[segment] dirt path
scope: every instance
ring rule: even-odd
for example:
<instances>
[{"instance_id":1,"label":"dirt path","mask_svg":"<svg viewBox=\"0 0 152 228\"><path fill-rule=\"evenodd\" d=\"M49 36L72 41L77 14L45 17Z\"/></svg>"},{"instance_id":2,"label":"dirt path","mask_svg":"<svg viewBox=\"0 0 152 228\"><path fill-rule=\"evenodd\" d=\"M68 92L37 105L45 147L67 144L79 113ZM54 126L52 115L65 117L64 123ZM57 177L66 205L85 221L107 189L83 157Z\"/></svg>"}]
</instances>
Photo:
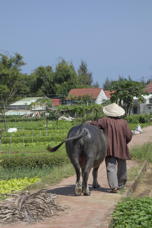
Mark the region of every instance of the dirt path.
<instances>
[{"instance_id":1,"label":"dirt path","mask_svg":"<svg viewBox=\"0 0 152 228\"><path fill-rule=\"evenodd\" d=\"M104 162L99 169L99 182L102 187L97 190L91 190L91 196L81 196L77 197L73 195L74 191L75 176L70 177L63 180L58 184L54 186L51 186L48 190L52 193L57 194L57 199L60 204L67 206L67 209L58 216L55 216L49 219L48 219L41 223L35 224L30 225L24 224L5 225L5 228L26 228L24 227L33 228L108 228L108 219L114 207L118 201L123 196L120 194L113 194L108 192L108 187L105 168ZM133 138L129 146L130 147L141 145L148 142L152 142L152 126L145 128L143 134L133 136ZM128 164L128 169L137 166L137 162L133 161L128 161L127 166ZM89 183L90 185L92 182L92 177L90 174Z\"/></svg>"}]
</instances>

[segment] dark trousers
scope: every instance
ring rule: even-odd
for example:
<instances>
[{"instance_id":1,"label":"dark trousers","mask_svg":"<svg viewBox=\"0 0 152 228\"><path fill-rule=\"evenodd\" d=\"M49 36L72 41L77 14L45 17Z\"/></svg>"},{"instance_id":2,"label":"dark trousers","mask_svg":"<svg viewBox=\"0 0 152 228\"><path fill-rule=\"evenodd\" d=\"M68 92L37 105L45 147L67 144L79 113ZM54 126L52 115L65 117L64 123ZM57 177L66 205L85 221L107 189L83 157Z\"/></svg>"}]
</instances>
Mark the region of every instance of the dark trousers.
<instances>
[{"instance_id":1,"label":"dark trousers","mask_svg":"<svg viewBox=\"0 0 152 228\"><path fill-rule=\"evenodd\" d=\"M107 156L105 160L106 163L107 177L110 188L122 188L126 184L127 178L127 173L126 160L120 159L115 157Z\"/></svg>"}]
</instances>

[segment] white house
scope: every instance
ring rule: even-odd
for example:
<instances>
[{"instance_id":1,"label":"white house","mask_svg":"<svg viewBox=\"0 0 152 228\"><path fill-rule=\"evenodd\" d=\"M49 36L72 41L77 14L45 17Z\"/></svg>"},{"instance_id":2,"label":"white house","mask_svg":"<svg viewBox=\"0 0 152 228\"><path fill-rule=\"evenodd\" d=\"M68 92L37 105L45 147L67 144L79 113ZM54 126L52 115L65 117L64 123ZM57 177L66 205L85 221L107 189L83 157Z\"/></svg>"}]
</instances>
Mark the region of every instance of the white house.
<instances>
[{"instance_id":1,"label":"white house","mask_svg":"<svg viewBox=\"0 0 152 228\"><path fill-rule=\"evenodd\" d=\"M31 115L37 112L45 110L45 106L41 105L42 106L38 105L35 105L31 107L31 104L34 103L38 100L42 98L43 97L29 97L22 99L13 103L8 106L8 111L4 114L8 116L11 115Z\"/></svg>"},{"instance_id":2,"label":"white house","mask_svg":"<svg viewBox=\"0 0 152 228\"><path fill-rule=\"evenodd\" d=\"M137 114L152 113L152 83L150 83L145 87L145 91L147 92L147 95L143 95L144 101L143 103L139 104L138 100L135 96L134 100L133 111L132 110L133 114Z\"/></svg>"}]
</instances>

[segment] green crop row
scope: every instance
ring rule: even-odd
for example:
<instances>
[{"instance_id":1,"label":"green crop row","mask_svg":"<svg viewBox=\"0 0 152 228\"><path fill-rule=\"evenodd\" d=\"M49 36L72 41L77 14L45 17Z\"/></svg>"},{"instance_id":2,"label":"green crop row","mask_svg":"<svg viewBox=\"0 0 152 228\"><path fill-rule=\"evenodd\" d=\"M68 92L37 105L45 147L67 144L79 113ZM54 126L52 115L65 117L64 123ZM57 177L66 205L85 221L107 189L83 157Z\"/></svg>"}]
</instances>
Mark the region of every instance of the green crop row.
<instances>
[{"instance_id":1,"label":"green crop row","mask_svg":"<svg viewBox=\"0 0 152 228\"><path fill-rule=\"evenodd\" d=\"M32 184L39 181L41 179L37 177L31 178L23 177L25 178L20 178L18 179L16 178L8 180L0 180L0 194L8 194L15 191L19 191Z\"/></svg>"},{"instance_id":2,"label":"green crop row","mask_svg":"<svg viewBox=\"0 0 152 228\"><path fill-rule=\"evenodd\" d=\"M47 152L42 154L38 153L34 153L18 154L6 155L2 157L1 156L1 161L0 163L1 167L9 169L10 168L35 168L40 167L38 168L49 167L53 168L52 167L61 165L69 162L69 160L65 152L66 151L60 152L59 151L55 153L51 153Z\"/></svg>"},{"instance_id":3,"label":"green crop row","mask_svg":"<svg viewBox=\"0 0 152 228\"><path fill-rule=\"evenodd\" d=\"M43 153L47 151L47 148L48 144L51 144L52 148L53 147L59 144L61 141L57 142L59 141L50 141L48 142L41 142L25 143L19 143L5 144L1 144L0 147L0 155L1 157L6 154L10 154L23 153ZM65 147L64 144L63 145L59 150L59 151L63 151Z\"/></svg>"},{"instance_id":4,"label":"green crop row","mask_svg":"<svg viewBox=\"0 0 152 228\"><path fill-rule=\"evenodd\" d=\"M8 128L12 128L31 130L33 129L36 130L55 129L65 129L71 127L73 124L73 122L65 121L66 120L52 121L47 121L47 122L44 120L38 120L36 121L30 120L26 121L10 122L6 122L6 127ZM4 126L4 122L0 122L0 128L2 129L6 128Z\"/></svg>"},{"instance_id":5,"label":"green crop row","mask_svg":"<svg viewBox=\"0 0 152 228\"><path fill-rule=\"evenodd\" d=\"M2 144L17 143L26 143L41 142L59 141L61 141L66 138L66 135L62 134L63 135L59 134L61 135L57 135L43 136L37 136L31 137L33 136L29 137L25 136L19 137L12 136L8 137L3 137L1 138L1 142Z\"/></svg>"},{"instance_id":6,"label":"green crop row","mask_svg":"<svg viewBox=\"0 0 152 228\"><path fill-rule=\"evenodd\" d=\"M8 133L10 132L3 132L2 136L4 137L17 136L15 137L26 136L47 136L52 134L55 135L53 134L57 135L62 133L61 132L65 134L67 134L67 132L69 128L65 128L67 129L52 129L46 130L48 129L38 130L19 130L16 132Z\"/></svg>"},{"instance_id":7,"label":"green crop row","mask_svg":"<svg viewBox=\"0 0 152 228\"><path fill-rule=\"evenodd\" d=\"M143 198L132 199L128 199L121 202L117 205L115 210L114 211L112 216L113 218L113 223L112 227L115 228L120 228L124 227L129 228L148 228L152 227L152 198L148 197L150 198L143 197Z\"/></svg>"}]
</instances>

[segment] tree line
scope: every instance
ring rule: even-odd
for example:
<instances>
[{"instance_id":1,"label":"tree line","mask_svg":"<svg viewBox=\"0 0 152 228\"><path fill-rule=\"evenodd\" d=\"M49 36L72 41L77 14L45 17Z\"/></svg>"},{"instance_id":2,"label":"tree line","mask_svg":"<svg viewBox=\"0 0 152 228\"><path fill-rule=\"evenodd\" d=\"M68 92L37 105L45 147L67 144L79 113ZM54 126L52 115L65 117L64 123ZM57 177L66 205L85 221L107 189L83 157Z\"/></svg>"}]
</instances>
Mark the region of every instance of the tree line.
<instances>
[{"instance_id":1,"label":"tree line","mask_svg":"<svg viewBox=\"0 0 152 228\"><path fill-rule=\"evenodd\" d=\"M45 66L40 66L35 69L31 74L24 74L21 70L25 63L23 58L24 57L17 53L13 55L15 56L11 56L0 54L0 101L6 104L11 102L22 97L31 96L40 96L55 97L59 97L63 98L66 97L70 89L74 88L91 87L99 87L98 83L93 83L93 79L92 74L89 70L86 62L82 61L77 71L75 69L72 63L67 63L64 59L60 60L56 66L54 70L51 65Z\"/></svg>"},{"instance_id":2,"label":"tree line","mask_svg":"<svg viewBox=\"0 0 152 228\"><path fill-rule=\"evenodd\" d=\"M98 82L94 83L93 80L92 73L88 69L87 62L86 64L83 60L77 70L74 67L72 63L67 63L64 59L60 60L54 70L51 65L45 66L40 66L35 69L31 74L23 74L21 70L25 63L23 58L24 57L17 53L11 56L0 54L0 107L5 111L9 103L10 103L23 97L30 96L46 97L51 98L56 97L64 99L67 95L70 89L76 88L99 87ZM129 113L133 104L133 97L137 97L139 101L144 101L142 96L145 92L144 90L145 84L149 82L140 81L142 82L133 81L130 77L126 78L120 77L117 81L109 80L108 77L103 85L103 89L111 91L111 102L115 102L124 107L127 113Z\"/></svg>"}]
</instances>

